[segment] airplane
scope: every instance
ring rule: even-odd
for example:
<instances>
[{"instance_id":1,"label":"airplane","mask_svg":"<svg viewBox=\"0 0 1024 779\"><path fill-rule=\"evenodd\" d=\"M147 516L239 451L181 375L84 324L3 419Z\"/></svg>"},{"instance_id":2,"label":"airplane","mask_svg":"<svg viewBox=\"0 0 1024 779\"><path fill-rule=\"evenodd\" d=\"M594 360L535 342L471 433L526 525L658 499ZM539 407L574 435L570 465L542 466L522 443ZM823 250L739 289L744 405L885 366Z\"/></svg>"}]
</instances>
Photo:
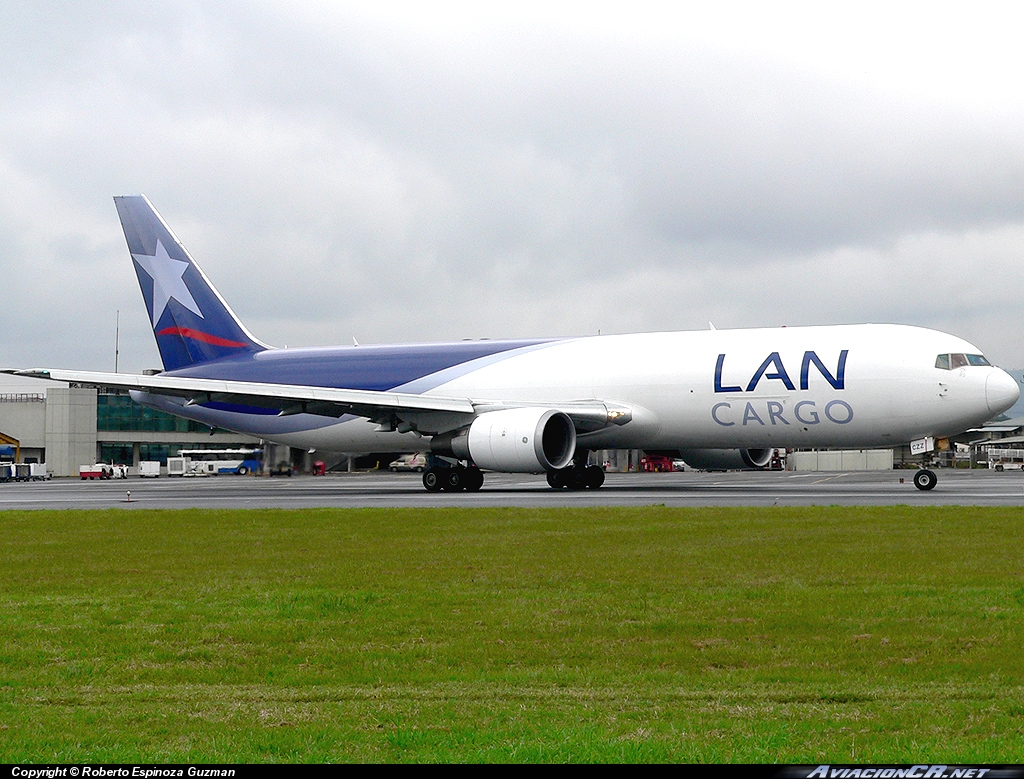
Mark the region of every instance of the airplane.
<instances>
[{"instance_id":1,"label":"airplane","mask_svg":"<svg viewBox=\"0 0 1024 779\"><path fill-rule=\"evenodd\" d=\"M271 348L248 331L144 195L114 197L164 368L156 376L50 369L15 372L87 385L128 389L136 402L209 425L304 449L343 452L432 452L435 463L422 474L427 491L480 490L485 472L544 473L551 488L598 489L605 480L602 468L587 464L589 452L602 449L637 449L681 458L695 468L765 468L774 448L888 448L912 443L912 451L927 451L935 441L977 426L1012 406L1020 396L1017 382L964 339L933 330L894 323L671 332L426 344L358 345L321 348ZM932 490L938 478L924 467L913 478L918 489Z\"/></svg>"}]
</instances>

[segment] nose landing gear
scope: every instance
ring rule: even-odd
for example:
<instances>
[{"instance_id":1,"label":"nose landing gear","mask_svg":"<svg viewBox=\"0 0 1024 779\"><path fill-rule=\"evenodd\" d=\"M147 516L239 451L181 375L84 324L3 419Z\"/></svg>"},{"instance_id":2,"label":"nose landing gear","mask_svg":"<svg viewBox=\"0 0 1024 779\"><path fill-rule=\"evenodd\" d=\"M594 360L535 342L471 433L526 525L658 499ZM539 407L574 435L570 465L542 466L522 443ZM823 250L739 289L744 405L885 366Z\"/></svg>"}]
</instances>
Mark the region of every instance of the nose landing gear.
<instances>
[{"instance_id":1,"label":"nose landing gear","mask_svg":"<svg viewBox=\"0 0 1024 779\"><path fill-rule=\"evenodd\" d=\"M937 477L935 473L928 469L921 469L916 472L913 478L914 485L918 490L927 491L933 489L937 482Z\"/></svg>"}]
</instances>

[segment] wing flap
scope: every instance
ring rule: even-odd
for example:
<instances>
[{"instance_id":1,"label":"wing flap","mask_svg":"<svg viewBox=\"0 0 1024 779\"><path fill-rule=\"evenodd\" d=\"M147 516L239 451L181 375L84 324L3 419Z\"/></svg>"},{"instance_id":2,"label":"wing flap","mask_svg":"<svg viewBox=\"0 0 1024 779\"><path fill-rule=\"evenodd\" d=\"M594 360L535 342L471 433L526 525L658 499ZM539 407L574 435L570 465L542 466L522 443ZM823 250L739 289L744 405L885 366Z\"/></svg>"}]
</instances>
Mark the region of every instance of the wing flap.
<instances>
[{"instance_id":1,"label":"wing flap","mask_svg":"<svg viewBox=\"0 0 1024 779\"><path fill-rule=\"evenodd\" d=\"M425 395L293 385L166 376L161 374L148 376L54 369L33 369L29 370L6 371L19 375L98 386L137 390L152 393L188 398L191 403L228 402L285 410L301 403L324 403L354 410L341 413L357 413L354 409L378 409L440 411L475 415L475 408L470 399L436 397Z\"/></svg>"},{"instance_id":2,"label":"wing flap","mask_svg":"<svg viewBox=\"0 0 1024 779\"><path fill-rule=\"evenodd\" d=\"M346 415L364 417L378 424L381 431L415 430L428 436L464 427L480 414L507 408L526 406L542 406L559 410L568 415L579 433L592 432L613 425L625 425L633 418L629 407L601 400L510 402L364 390L168 376L163 374L140 375L54 369L32 369L28 370L5 370L1 372L94 386L125 389L186 399L186 406L219 403L277 410L283 416L306 414L339 418Z\"/></svg>"}]
</instances>

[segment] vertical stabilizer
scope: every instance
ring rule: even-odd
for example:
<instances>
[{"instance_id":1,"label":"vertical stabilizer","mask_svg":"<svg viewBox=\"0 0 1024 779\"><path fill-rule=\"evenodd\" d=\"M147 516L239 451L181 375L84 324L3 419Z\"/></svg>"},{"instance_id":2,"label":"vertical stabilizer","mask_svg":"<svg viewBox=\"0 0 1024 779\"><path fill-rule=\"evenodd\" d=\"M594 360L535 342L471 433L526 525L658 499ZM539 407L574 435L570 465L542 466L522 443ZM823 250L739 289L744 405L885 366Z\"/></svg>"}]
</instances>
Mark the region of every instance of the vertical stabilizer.
<instances>
[{"instance_id":1,"label":"vertical stabilizer","mask_svg":"<svg viewBox=\"0 0 1024 779\"><path fill-rule=\"evenodd\" d=\"M147 308L165 370L172 370L240 354L261 351L267 348L248 332L144 195L114 197L115 203Z\"/></svg>"}]
</instances>

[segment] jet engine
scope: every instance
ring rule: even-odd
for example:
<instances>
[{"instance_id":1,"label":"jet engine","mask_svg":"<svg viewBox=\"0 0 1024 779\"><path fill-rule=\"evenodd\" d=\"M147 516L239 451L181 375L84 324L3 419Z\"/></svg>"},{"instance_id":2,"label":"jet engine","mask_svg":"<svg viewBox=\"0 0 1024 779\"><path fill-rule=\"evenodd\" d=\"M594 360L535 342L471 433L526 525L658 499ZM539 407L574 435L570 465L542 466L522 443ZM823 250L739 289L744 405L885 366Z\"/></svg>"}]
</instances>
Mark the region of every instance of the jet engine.
<instances>
[{"instance_id":1,"label":"jet engine","mask_svg":"<svg viewBox=\"0 0 1024 779\"><path fill-rule=\"evenodd\" d=\"M696 469L719 471L724 470L758 470L767 467L771 461L772 449L690 449L678 451L679 456L689 466Z\"/></svg>"},{"instance_id":2,"label":"jet engine","mask_svg":"<svg viewBox=\"0 0 1024 779\"><path fill-rule=\"evenodd\" d=\"M438 454L471 460L481 469L505 472L533 473L564 468L572 462L576 444L575 428L571 419L564 413L554 409L525 407L488 412L478 416L468 428L452 433L437 435L431 439L431 450Z\"/></svg>"}]
</instances>

